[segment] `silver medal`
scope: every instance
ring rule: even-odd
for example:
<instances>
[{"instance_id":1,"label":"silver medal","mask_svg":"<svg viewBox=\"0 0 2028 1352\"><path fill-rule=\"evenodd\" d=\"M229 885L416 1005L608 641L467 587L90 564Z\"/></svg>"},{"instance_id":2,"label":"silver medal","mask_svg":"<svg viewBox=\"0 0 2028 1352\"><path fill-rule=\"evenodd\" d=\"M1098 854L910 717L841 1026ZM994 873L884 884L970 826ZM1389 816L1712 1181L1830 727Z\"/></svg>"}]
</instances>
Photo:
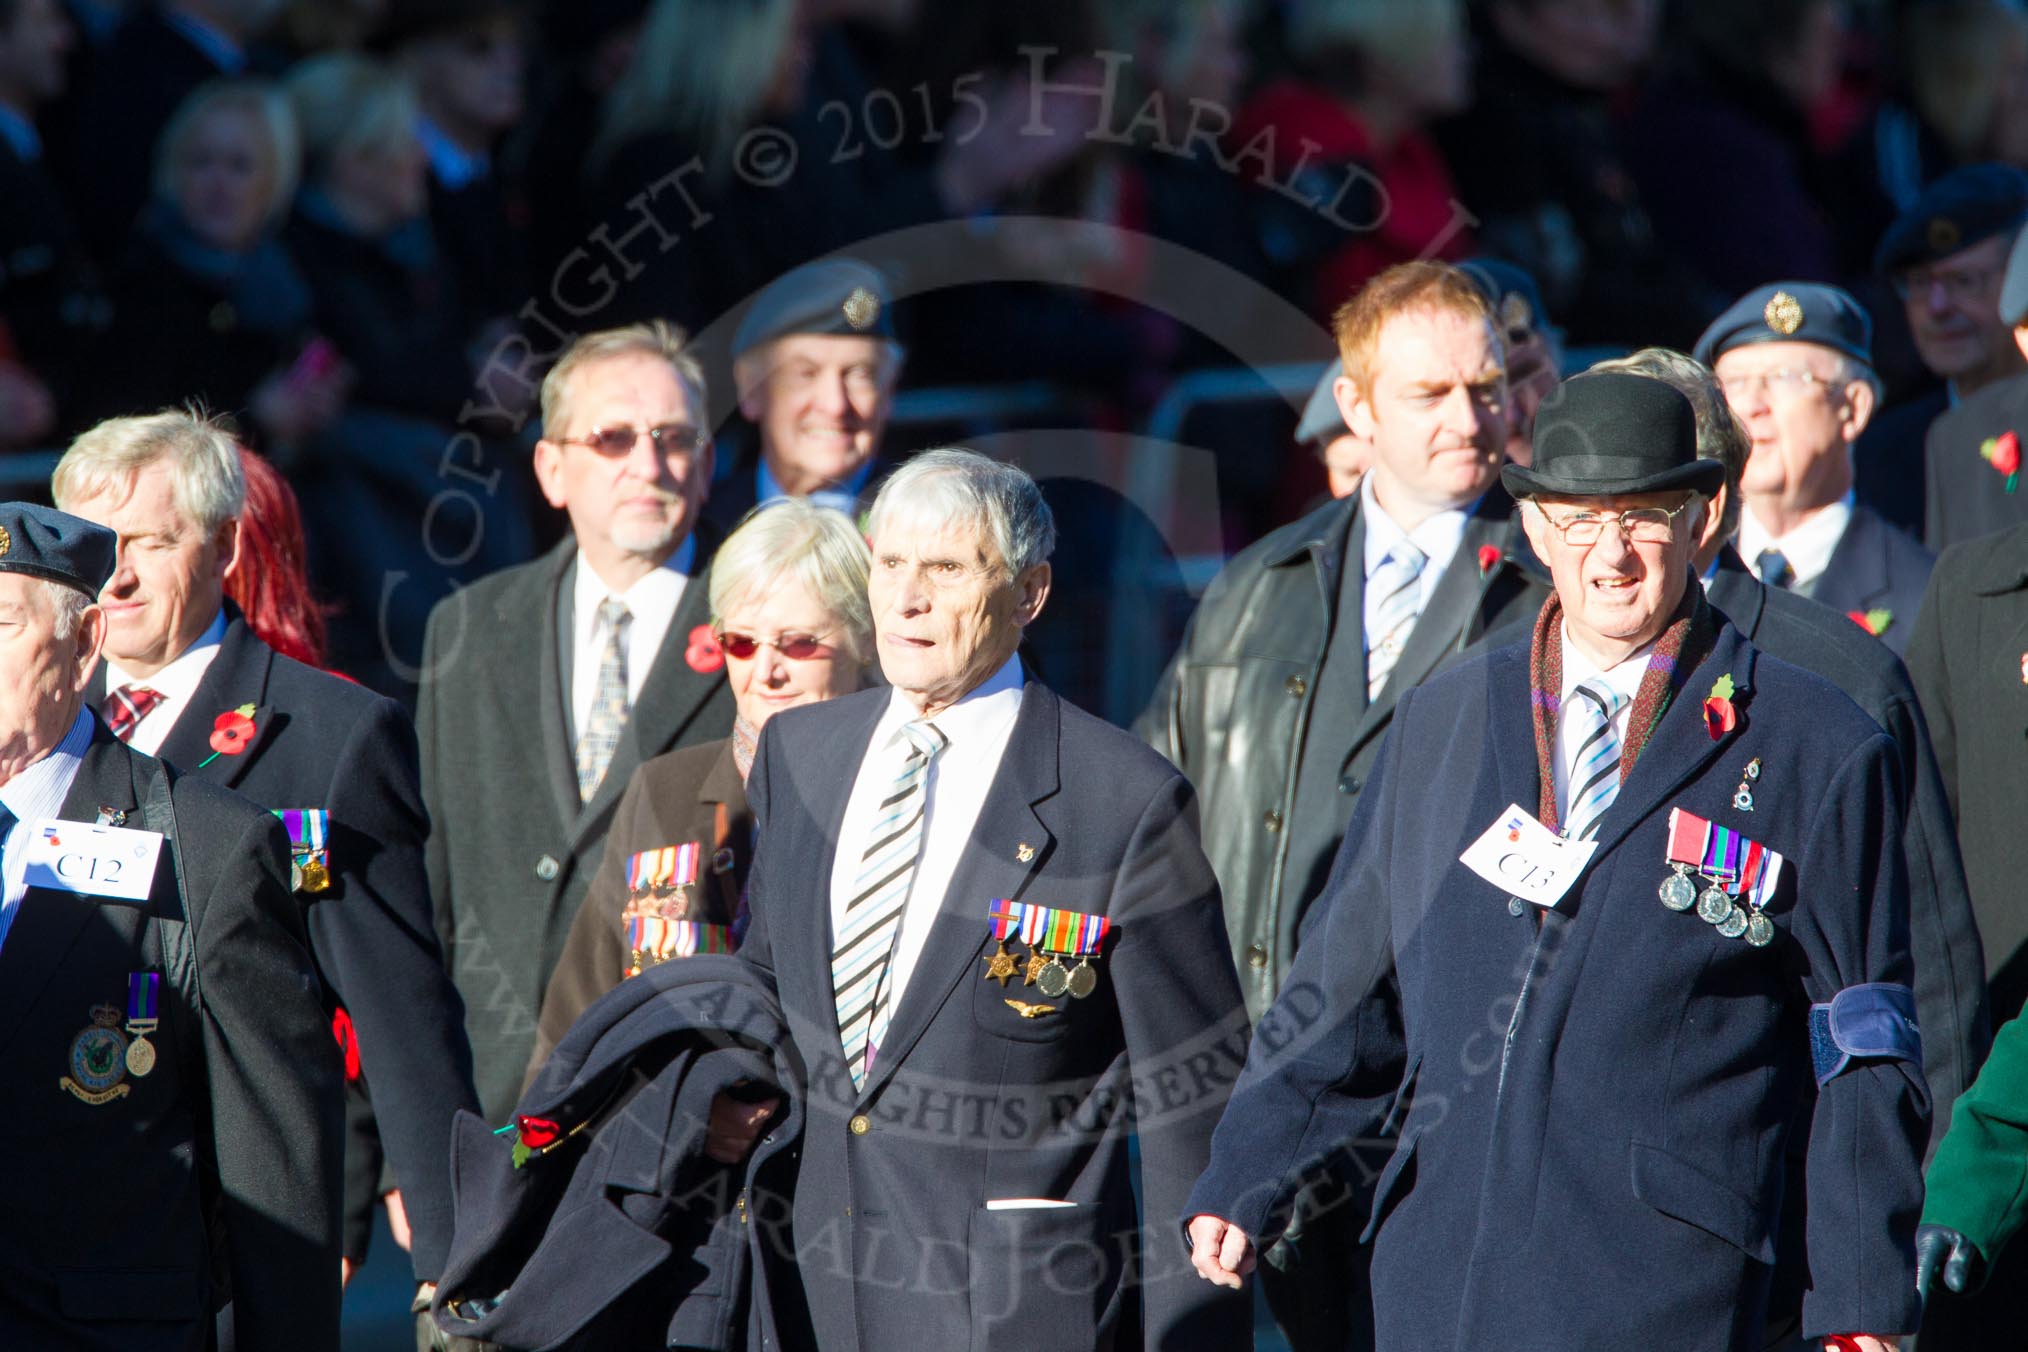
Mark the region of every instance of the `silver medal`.
<instances>
[{"instance_id":1,"label":"silver medal","mask_svg":"<svg viewBox=\"0 0 2028 1352\"><path fill-rule=\"evenodd\" d=\"M1766 947L1771 941L1774 934L1774 927L1764 914L1757 911L1749 919L1746 934L1747 942L1754 947Z\"/></svg>"},{"instance_id":2,"label":"silver medal","mask_svg":"<svg viewBox=\"0 0 2028 1352\"><path fill-rule=\"evenodd\" d=\"M1659 889L1659 897L1665 907L1676 912L1687 911L1695 905L1697 900L1697 889L1685 872L1678 871L1673 873L1662 882Z\"/></svg>"},{"instance_id":3,"label":"silver medal","mask_svg":"<svg viewBox=\"0 0 2028 1352\"><path fill-rule=\"evenodd\" d=\"M1715 886L1705 889L1699 896L1697 902L1697 912L1700 918L1714 926L1721 924L1734 909L1731 899L1725 892Z\"/></svg>"},{"instance_id":4,"label":"silver medal","mask_svg":"<svg viewBox=\"0 0 2028 1352\"><path fill-rule=\"evenodd\" d=\"M1743 909L1735 906L1725 918L1716 927L1720 934L1728 938L1738 938L1746 934L1749 928L1749 922Z\"/></svg>"}]
</instances>

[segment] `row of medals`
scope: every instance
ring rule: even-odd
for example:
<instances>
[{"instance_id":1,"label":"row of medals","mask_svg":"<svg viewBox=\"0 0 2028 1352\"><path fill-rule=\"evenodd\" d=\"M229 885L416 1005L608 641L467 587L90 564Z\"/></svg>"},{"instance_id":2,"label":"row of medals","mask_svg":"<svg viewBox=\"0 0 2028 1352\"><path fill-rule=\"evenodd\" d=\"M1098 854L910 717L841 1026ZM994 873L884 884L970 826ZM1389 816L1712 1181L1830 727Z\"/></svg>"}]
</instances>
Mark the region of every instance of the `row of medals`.
<instances>
[{"instance_id":1,"label":"row of medals","mask_svg":"<svg viewBox=\"0 0 2028 1352\"><path fill-rule=\"evenodd\" d=\"M1775 934L1772 923L1759 908L1730 895L1715 882L1708 880L1700 892L1687 865L1675 864L1673 873L1660 885L1659 894L1661 902L1672 911L1685 912L1694 908L1698 916L1728 938L1744 938L1753 947L1766 947Z\"/></svg>"},{"instance_id":2,"label":"row of medals","mask_svg":"<svg viewBox=\"0 0 2028 1352\"><path fill-rule=\"evenodd\" d=\"M1045 996L1057 998L1067 994L1076 999L1086 998L1095 992L1097 985L1096 971L1090 965L1089 957L1083 957L1075 968L1067 968L1056 954L1047 954L1031 946L1028 959L1023 969L1024 985L1036 985ZM999 951L1006 955L1004 941Z\"/></svg>"}]
</instances>

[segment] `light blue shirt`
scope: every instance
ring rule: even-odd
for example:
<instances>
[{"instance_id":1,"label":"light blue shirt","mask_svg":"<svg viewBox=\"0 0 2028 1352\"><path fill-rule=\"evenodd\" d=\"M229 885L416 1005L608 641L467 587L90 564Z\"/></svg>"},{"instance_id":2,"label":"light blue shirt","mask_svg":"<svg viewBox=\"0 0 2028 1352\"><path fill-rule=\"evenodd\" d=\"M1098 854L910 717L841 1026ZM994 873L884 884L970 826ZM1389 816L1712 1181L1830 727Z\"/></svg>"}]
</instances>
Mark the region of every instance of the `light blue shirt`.
<instances>
[{"instance_id":1,"label":"light blue shirt","mask_svg":"<svg viewBox=\"0 0 2028 1352\"><path fill-rule=\"evenodd\" d=\"M807 500L816 505L841 511L849 517L856 518L859 508L859 499L874 472L874 457L869 457L848 481L840 486L816 490L807 495ZM763 457L756 468L756 504L763 504L790 496L772 476Z\"/></svg>"},{"instance_id":2,"label":"light blue shirt","mask_svg":"<svg viewBox=\"0 0 2028 1352\"><path fill-rule=\"evenodd\" d=\"M457 191L487 176L490 171L490 157L483 152L475 153L464 151L440 128L427 117L418 117L416 133L424 149L435 178L447 191Z\"/></svg>"},{"instance_id":3,"label":"light blue shirt","mask_svg":"<svg viewBox=\"0 0 2028 1352\"><path fill-rule=\"evenodd\" d=\"M0 845L5 857L0 859L0 947L4 941L27 889L25 879L26 859L32 830L39 821L59 817L93 734L93 720L89 711L81 708L65 736L52 751L0 787L0 803L15 818Z\"/></svg>"},{"instance_id":4,"label":"light blue shirt","mask_svg":"<svg viewBox=\"0 0 2028 1352\"><path fill-rule=\"evenodd\" d=\"M1429 516L1412 531L1404 531L1378 502L1373 490L1373 476L1369 473L1360 485L1360 512L1366 522L1362 572L1369 585L1364 590L1363 626L1370 645L1379 638L1383 619L1378 610L1385 599L1380 589L1369 584L1398 542L1405 539L1420 549L1427 559L1418 577L1417 615L1426 609L1436 588L1460 546L1471 508L1449 509Z\"/></svg>"}]
</instances>

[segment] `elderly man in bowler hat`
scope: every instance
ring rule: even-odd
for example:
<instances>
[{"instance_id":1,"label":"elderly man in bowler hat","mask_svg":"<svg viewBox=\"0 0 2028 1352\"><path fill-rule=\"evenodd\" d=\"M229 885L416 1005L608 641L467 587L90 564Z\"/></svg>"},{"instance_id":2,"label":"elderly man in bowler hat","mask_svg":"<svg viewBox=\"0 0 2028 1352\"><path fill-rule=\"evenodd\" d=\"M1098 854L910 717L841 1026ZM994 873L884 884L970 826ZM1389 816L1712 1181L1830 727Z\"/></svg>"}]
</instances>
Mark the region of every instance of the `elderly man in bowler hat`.
<instances>
[{"instance_id":1,"label":"elderly man in bowler hat","mask_svg":"<svg viewBox=\"0 0 2028 1352\"><path fill-rule=\"evenodd\" d=\"M1322 933L1300 950L1282 997L1263 1020L1185 1217L1195 1266L1210 1281L1236 1287L1283 1222L1289 1189L1315 1145L1362 1132L1394 1140L1367 1220L1377 1341L1380 1352L1502 1346L1760 1348L1777 1232L1786 1206L1806 1204L1809 1275L1802 1332L1828 1347L1877 1352L1917 1325L1913 1239L1928 1111L1910 981L1899 784L1891 740L1828 682L1761 654L1705 602L1690 565L1723 466L1697 459L1693 407L1678 390L1642 375L1576 376L1543 404L1533 467L1502 471L1557 585L1529 639L1459 665L1405 695L1326 888ZM1783 1196L1784 1148L1814 1081L1805 1198Z\"/></svg>"}]
</instances>

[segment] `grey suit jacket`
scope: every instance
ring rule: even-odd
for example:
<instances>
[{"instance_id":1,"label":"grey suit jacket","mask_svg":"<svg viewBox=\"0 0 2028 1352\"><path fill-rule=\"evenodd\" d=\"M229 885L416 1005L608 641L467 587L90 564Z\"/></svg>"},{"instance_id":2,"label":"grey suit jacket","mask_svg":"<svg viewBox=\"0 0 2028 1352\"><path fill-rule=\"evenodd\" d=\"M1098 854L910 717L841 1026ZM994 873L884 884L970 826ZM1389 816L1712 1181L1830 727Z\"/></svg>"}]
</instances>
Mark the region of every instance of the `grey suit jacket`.
<instances>
[{"instance_id":1,"label":"grey suit jacket","mask_svg":"<svg viewBox=\"0 0 2028 1352\"><path fill-rule=\"evenodd\" d=\"M741 954L776 990L809 1082L793 1212L798 1268L822 1352L885 1352L895 1348L1096 1349L1235 1349L1250 1345L1246 1302L1195 1277L1172 1220L1198 1171L1246 1043L1246 1020L1188 782L1150 749L1030 680L1004 757L870 1073L858 1090L844 1067L831 973L831 871L847 797L891 692L881 689L780 713L767 724L746 788L760 835L749 891L752 922ZM1112 923L1089 998L1047 997L1038 986L989 980L990 912L999 898L1109 916ZM1042 1198L1074 1204L1050 1209L988 1210L988 1200ZM1129 1141L1137 1138L1146 1225L1136 1223Z\"/></svg>"},{"instance_id":2,"label":"grey suit jacket","mask_svg":"<svg viewBox=\"0 0 2028 1352\"><path fill-rule=\"evenodd\" d=\"M491 1121L503 1121L516 1099L532 1052L542 995L600 859L614 808L635 768L655 754L728 736L734 709L721 667L695 671L686 657L688 634L708 619L709 568L702 563L692 576L603 780L588 802L580 803L565 713L569 676L563 642L576 552L569 538L544 557L488 577L442 601L432 613L426 634L418 719L424 798L432 819L427 859L439 933L464 1003L481 1108ZM700 526L698 559L707 559L718 541Z\"/></svg>"}]
</instances>

